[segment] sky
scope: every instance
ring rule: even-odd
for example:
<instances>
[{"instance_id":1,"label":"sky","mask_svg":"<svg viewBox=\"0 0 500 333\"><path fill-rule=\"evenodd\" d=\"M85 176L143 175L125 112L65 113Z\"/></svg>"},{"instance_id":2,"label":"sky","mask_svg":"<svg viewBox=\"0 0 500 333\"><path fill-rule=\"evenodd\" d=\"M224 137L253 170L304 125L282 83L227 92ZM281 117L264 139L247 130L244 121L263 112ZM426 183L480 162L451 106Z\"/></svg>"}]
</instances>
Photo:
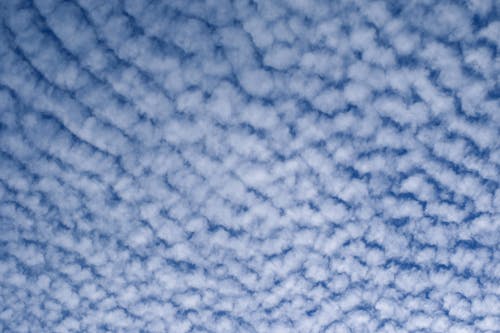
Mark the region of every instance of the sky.
<instances>
[{"instance_id":1,"label":"sky","mask_svg":"<svg viewBox=\"0 0 500 333\"><path fill-rule=\"evenodd\" d=\"M499 3L493 0L323 1L136 0L0 1L0 332L25 332L440 332L453 333L500 332L500 34Z\"/></svg>"}]
</instances>

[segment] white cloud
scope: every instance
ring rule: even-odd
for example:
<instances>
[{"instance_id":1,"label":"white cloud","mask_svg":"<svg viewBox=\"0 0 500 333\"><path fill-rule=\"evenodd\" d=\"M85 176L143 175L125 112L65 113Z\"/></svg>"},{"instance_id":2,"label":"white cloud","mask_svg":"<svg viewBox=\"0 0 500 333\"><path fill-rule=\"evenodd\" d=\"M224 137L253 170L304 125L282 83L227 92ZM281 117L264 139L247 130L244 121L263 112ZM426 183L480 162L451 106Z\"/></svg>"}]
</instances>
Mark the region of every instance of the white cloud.
<instances>
[{"instance_id":1,"label":"white cloud","mask_svg":"<svg viewBox=\"0 0 500 333\"><path fill-rule=\"evenodd\" d=\"M204 2L160 1L145 3L133 1L103 3L90 0L68 2L38 1L28 3L13 1L1 5L0 50L0 256L0 331L127 331L314 332L331 331L408 332L418 330L442 332L492 332L498 325L498 279L500 264L495 249L498 242L500 194L498 172L500 161L496 50L499 44L496 8L492 1L439 2L413 1L397 4L369 1L284 1L251 3L208 0Z\"/></svg>"}]
</instances>

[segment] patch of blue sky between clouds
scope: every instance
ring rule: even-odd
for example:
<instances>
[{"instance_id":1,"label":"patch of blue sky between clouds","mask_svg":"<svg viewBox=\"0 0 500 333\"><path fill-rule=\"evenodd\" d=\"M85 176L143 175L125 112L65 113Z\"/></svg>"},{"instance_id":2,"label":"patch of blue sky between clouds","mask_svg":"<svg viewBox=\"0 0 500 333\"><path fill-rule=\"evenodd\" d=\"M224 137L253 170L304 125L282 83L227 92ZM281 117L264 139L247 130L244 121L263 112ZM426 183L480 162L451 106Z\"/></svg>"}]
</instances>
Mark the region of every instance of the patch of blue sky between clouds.
<instances>
[{"instance_id":1,"label":"patch of blue sky between clouds","mask_svg":"<svg viewBox=\"0 0 500 333\"><path fill-rule=\"evenodd\" d=\"M499 59L500 27L498 3L492 0L419 1L182 1L14 0L0 2L0 332L497 332L500 328L500 150Z\"/></svg>"}]
</instances>

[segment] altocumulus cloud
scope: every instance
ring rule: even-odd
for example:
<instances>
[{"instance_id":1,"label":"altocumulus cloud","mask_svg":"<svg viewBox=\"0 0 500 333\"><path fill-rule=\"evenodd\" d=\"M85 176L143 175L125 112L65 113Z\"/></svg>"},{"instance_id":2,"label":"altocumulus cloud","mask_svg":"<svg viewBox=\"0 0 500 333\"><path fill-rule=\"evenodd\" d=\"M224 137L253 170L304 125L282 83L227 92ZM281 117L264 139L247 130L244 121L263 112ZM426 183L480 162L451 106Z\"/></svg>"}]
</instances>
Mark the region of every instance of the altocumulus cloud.
<instances>
[{"instance_id":1,"label":"altocumulus cloud","mask_svg":"<svg viewBox=\"0 0 500 333\"><path fill-rule=\"evenodd\" d=\"M272 1L218 0L198 1L4 0L0 4L0 332L498 332L500 328L500 112L499 59L500 27L498 2L491 0L434 1Z\"/></svg>"}]
</instances>

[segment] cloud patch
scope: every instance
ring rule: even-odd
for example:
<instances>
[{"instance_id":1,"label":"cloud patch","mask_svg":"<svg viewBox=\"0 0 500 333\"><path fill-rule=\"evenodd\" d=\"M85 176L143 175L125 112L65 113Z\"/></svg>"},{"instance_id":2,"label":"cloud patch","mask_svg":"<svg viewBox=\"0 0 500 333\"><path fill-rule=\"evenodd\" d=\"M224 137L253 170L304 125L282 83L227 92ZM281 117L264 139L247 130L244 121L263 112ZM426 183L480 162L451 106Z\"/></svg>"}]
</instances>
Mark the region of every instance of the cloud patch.
<instances>
[{"instance_id":1,"label":"cloud patch","mask_svg":"<svg viewBox=\"0 0 500 333\"><path fill-rule=\"evenodd\" d=\"M0 332L137 332L417 332L493 332L499 327L500 153L500 124L498 95L498 6L492 1L439 2L323 1L228 2L124 1L11 1L0 4Z\"/></svg>"}]
</instances>

